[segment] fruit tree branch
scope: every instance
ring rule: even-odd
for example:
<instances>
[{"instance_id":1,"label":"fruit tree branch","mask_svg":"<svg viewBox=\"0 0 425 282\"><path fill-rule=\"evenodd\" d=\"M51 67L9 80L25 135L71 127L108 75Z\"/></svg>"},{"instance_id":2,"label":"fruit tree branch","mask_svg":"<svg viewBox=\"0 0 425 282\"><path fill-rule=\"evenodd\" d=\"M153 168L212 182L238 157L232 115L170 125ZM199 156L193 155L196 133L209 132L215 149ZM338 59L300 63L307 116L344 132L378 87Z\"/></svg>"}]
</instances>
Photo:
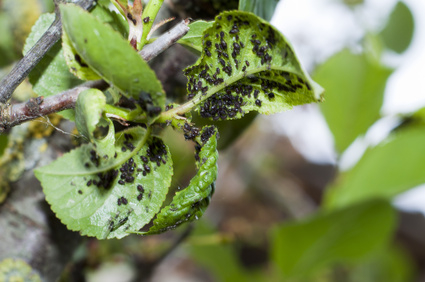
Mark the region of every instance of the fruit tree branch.
<instances>
[{"instance_id":1,"label":"fruit tree branch","mask_svg":"<svg viewBox=\"0 0 425 282\"><path fill-rule=\"evenodd\" d=\"M44 98L42 97L33 98L26 102L12 105L4 105L0 107L0 133L5 131L7 129L33 119L67 109L74 108L78 95L84 90L90 88L95 88L103 90L107 88L108 84L103 80L98 80L94 81L90 81L56 95ZM143 59L149 61L160 53L168 48L187 33L189 29L188 25L189 21L187 20L182 21L173 28L161 36L152 43L148 45L139 52Z\"/></svg>"},{"instance_id":2,"label":"fruit tree branch","mask_svg":"<svg viewBox=\"0 0 425 282\"><path fill-rule=\"evenodd\" d=\"M55 12L56 16L54 21L44 34L28 52L13 68L9 74L4 77L0 83L0 103L5 104L11 97L14 91L28 75L30 72L39 62L50 49L61 37L62 27L58 4L64 1L55 0ZM95 0L81 0L73 2L73 3L78 5L87 10L94 6Z\"/></svg>"}]
</instances>

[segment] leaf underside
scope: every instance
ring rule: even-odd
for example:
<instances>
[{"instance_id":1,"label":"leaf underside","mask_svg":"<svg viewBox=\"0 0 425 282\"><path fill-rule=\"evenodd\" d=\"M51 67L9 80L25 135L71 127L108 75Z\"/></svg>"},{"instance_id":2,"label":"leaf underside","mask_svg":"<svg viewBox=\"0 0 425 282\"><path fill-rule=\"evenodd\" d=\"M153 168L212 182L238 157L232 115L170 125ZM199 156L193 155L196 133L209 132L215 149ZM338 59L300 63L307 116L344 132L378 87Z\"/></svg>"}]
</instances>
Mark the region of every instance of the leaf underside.
<instances>
[{"instance_id":1,"label":"leaf underside","mask_svg":"<svg viewBox=\"0 0 425 282\"><path fill-rule=\"evenodd\" d=\"M233 11L220 14L211 27L204 31L202 55L196 63L185 70L185 74L188 78L188 98L198 105L196 109L202 117L210 118L217 120L236 119L251 111L257 111L263 114L271 114L290 109L296 105L321 101L323 89L310 78L308 74L304 72L291 47L284 37L273 27L265 21L251 13Z\"/></svg>"},{"instance_id":2,"label":"leaf underside","mask_svg":"<svg viewBox=\"0 0 425 282\"><path fill-rule=\"evenodd\" d=\"M79 94L76 104L75 109L76 114L75 119L76 126L79 132L94 144L98 155L112 157L115 153L115 131L113 123L109 118L103 116L103 110L106 103L106 98L102 91L95 89L87 89ZM98 131L101 131L100 127L104 127L107 132L103 137Z\"/></svg>"},{"instance_id":3,"label":"leaf underside","mask_svg":"<svg viewBox=\"0 0 425 282\"><path fill-rule=\"evenodd\" d=\"M217 130L212 126L204 127L201 133L204 143L196 155L198 170L197 174L192 178L188 186L183 190L176 193L171 203L162 209L154 221L154 225L150 228L148 232L142 233L146 235L160 233L174 228L183 223L199 219L203 214L209 204L212 195L215 189L215 182L217 175L217 161L218 157L217 146Z\"/></svg>"},{"instance_id":4,"label":"leaf underside","mask_svg":"<svg viewBox=\"0 0 425 282\"><path fill-rule=\"evenodd\" d=\"M159 138L147 136L145 130L141 128L133 128L116 135L116 153L114 157L105 159L96 155L96 148L91 144L84 145L66 154L51 164L36 170L35 174L42 184L46 198L59 219L71 230L80 231L82 235L94 236L100 239L113 238L121 238L127 235L138 231L153 218L160 209L167 194L173 172L171 156L168 149Z\"/></svg>"},{"instance_id":5,"label":"leaf underside","mask_svg":"<svg viewBox=\"0 0 425 282\"><path fill-rule=\"evenodd\" d=\"M94 16L75 5L70 4L61 6L61 12L64 31L68 37L73 47L83 63L89 67L98 75L121 91L123 95L138 100L143 108L147 111L149 116L153 116L158 114L164 109L165 101L165 95L161 84L153 71L149 66L139 55L123 37L110 26L103 23Z\"/></svg>"}]
</instances>

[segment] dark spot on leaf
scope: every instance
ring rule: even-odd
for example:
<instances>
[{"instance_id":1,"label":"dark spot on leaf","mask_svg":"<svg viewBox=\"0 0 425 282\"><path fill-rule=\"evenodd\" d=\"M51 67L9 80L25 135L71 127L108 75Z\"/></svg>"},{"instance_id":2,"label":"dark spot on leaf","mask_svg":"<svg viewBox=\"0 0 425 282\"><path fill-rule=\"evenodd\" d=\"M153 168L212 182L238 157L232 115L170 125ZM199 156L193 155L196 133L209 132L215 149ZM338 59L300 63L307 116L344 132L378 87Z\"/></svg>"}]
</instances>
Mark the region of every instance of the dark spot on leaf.
<instances>
[{"instance_id":1,"label":"dark spot on leaf","mask_svg":"<svg viewBox=\"0 0 425 282\"><path fill-rule=\"evenodd\" d=\"M88 67L88 65L82 62L82 61L81 57L77 54L76 53L74 57L76 61L81 67Z\"/></svg>"}]
</instances>

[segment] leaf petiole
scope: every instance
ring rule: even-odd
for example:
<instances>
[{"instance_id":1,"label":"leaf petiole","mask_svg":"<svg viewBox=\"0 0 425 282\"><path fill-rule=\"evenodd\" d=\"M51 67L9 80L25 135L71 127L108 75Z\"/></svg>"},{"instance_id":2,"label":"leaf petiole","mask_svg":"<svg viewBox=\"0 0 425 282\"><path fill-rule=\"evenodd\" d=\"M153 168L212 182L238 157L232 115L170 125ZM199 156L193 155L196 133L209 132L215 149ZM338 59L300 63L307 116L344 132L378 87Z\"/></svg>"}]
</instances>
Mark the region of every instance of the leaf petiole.
<instances>
[{"instance_id":1,"label":"leaf petiole","mask_svg":"<svg viewBox=\"0 0 425 282\"><path fill-rule=\"evenodd\" d=\"M104 114L116 116L121 118L126 121L143 122L147 121L146 120L146 116L145 115L141 115L142 111L143 110L139 107L138 106L135 110L131 110L111 105L107 104L106 104L104 108Z\"/></svg>"},{"instance_id":2,"label":"leaf petiole","mask_svg":"<svg viewBox=\"0 0 425 282\"><path fill-rule=\"evenodd\" d=\"M139 50L147 43L148 39L148 35L150 32L152 28L153 23L162 5L164 0L150 0L148 4L146 6L142 14L143 30L142 36L140 41L137 46L138 50Z\"/></svg>"}]
</instances>

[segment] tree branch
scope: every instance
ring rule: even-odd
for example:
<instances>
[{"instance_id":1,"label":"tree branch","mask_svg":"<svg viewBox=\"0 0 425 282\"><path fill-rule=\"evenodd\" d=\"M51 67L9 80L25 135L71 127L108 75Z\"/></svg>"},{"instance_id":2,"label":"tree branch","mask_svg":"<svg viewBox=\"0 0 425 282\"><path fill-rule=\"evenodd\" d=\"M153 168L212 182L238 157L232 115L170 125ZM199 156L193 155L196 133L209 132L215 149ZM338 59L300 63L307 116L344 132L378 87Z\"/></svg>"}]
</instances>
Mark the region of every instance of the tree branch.
<instances>
[{"instance_id":1,"label":"tree branch","mask_svg":"<svg viewBox=\"0 0 425 282\"><path fill-rule=\"evenodd\" d=\"M139 55L143 57L147 62L161 53L172 45L189 31L188 23L189 24L191 20L186 19L159 37L153 43L146 45L143 49L139 51Z\"/></svg>"},{"instance_id":2,"label":"tree branch","mask_svg":"<svg viewBox=\"0 0 425 282\"><path fill-rule=\"evenodd\" d=\"M33 98L26 102L13 105L5 105L0 108L0 133L4 132L7 129L33 119L46 115L67 109L74 108L78 95L83 91L90 88L95 88L103 90L107 88L108 84L103 80L97 80L95 81L90 81L56 95L45 98L41 97ZM184 20L169 31L162 35L152 43L148 45L139 52L143 59L149 61L160 53L168 48L187 33L189 29L188 25L190 21Z\"/></svg>"},{"instance_id":3,"label":"tree branch","mask_svg":"<svg viewBox=\"0 0 425 282\"><path fill-rule=\"evenodd\" d=\"M39 62L50 49L61 37L62 27L58 4L64 1L55 0L55 12L56 16L54 21L44 34L28 52L13 68L9 74L4 77L0 83L0 103L5 104L11 97L14 91L28 75L30 72ZM94 6L95 0L80 0L73 2L76 4L87 10Z\"/></svg>"}]
</instances>

